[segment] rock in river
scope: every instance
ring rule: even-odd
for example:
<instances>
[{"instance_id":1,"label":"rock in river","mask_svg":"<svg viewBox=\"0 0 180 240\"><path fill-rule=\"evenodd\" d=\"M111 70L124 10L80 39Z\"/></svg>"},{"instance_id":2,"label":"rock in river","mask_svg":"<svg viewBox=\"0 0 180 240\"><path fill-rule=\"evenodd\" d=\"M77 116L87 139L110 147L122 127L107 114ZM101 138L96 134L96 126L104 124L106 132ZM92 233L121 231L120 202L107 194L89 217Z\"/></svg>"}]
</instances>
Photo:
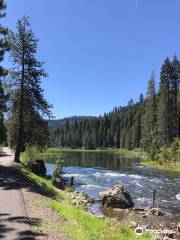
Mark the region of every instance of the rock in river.
<instances>
[{"instance_id":1,"label":"rock in river","mask_svg":"<svg viewBox=\"0 0 180 240\"><path fill-rule=\"evenodd\" d=\"M119 185L118 186L114 186L113 188L106 190L108 191L100 192L99 195L102 201L102 205L107 206L105 207L120 208L124 209L126 208L130 208L134 207L134 204L131 197L129 193L123 186Z\"/></svg>"}]
</instances>

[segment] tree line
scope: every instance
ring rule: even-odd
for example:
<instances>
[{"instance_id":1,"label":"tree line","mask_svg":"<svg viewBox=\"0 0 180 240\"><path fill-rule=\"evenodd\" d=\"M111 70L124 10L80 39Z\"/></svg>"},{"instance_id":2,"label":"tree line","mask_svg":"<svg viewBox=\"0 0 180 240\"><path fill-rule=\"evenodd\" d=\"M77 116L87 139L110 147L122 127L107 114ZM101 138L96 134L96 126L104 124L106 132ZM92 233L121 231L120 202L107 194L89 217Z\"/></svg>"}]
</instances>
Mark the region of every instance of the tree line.
<instances>
[{"instance_id":1,"label":"tree line","mask_svg":"<svg viewBox=\"0 0 180 240\"><path fill-rule=\"evenodd\" d=\"M49 135L47 122L43 119L51 116L51 106L44 97L43 90L41 87L41 79L48 76L43 67L43 62L37 60L36 56L38 44L38 40L31 29L28 17L25 16L17 21L16 30L15 32L1 26L0 27L0 32L1 36L0 43L1 50L0 51L0 60L2 61L6 50L8 54L10 62L10 69L5 69L0 65L0 144L5 143L9 145L10 147L15 149L15 161L20 162L20 153L24 151L27 145L36 145L39 147L43 147L47 144ZM6 5L4 1L0 0L0 17L5 17L5 13Z\"/></svg>"},{"instance_id":2,"label":"tree line","mask_svg":"<svg viewBox=\"0 0 180 240\"><path fill-rule=\"evenodd\" d=\"M180 138L180 62L175 55L172 61L168 58L165 59L161 69L159 86L157 89L156 86L154 72L148 82L147 95L144 97L141 93L138 102L134 103L132 98L125 107L116 107L110 112L96 118L85 119L71 123L67 120L65 125L51 131L49 145L53 147L60 147L83 148L92 149L99 148L112 147L132 149L142 147L151 153L153 158L157 150L164 146L169 146L175 138Z\"/></svg>"}]
</instances>

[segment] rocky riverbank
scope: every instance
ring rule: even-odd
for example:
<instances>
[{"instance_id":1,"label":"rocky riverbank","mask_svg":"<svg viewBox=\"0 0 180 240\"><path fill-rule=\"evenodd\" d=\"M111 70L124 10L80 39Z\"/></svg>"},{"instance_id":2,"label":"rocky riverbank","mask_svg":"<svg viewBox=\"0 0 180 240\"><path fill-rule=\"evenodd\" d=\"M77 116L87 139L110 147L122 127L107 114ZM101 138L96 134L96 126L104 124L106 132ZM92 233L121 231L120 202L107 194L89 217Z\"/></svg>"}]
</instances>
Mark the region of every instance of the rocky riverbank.
<instances>
[{"instance_id":1,"label":"rocky riverbank","mask_svg":"<svg viewBox=\"0 0 180 240\"><path fill-rule=\"evenodd\" d=\"M116 186L100 194L101 198L100 203L101 201L101 209L103 214L98 217L103 218L114 218L123 223L129 222L132 229L140 228L144 231L154 233L157 240L166 240L175 239L180 240L180 218L171 214L162 211L158 208L133 208L133 202L131 197L129 193L121 186ZM73 199L72 204L77 206L82 205L89 207L95 200L91 199L86 195L82 193L76 191L70 194L71 198ZM95 214L93 211L89 211L90 214Z\"/></svg>"},{"instance_id":2,"label":"rocky riverbank","mask_svg":"<svg viewBox=\"0 0 180 240\"><path fill-rule=\"evenodd\" d=\"M161 239L165 240L172 239L180 239L180 230L179 225L180 219L177 217L171 214L163 212L160 209L156 208L151 208L139 209L135 208L131 209L121 209L113 208L101 207L102 211L104 215L110 217L115 218L120 221L123 222L130 221L131 227L132 229L136 229L138 227L142 228L145 231L152 232L156 235L156 239L160 240Z\"/></svg>"}]
</instances>

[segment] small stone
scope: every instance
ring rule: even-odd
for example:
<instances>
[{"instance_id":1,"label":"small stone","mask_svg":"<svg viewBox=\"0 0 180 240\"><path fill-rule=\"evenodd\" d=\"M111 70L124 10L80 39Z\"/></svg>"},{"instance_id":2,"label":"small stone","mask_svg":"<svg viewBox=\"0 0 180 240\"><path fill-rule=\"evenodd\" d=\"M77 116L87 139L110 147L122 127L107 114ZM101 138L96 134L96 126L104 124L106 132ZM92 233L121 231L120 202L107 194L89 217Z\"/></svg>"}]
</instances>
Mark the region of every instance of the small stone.
<instances>
[{"instance_id":1,"label":"small stone","mask_svg":"<svg viewBox=\"0 0 180 240\"><path fill-rule=\"evenodd\" d=\"M136 228L138 226L137 222L133 221L130 222L130 227L132 228Z\"/></svg>"},{"instance_id":2,"label":"small stone","mask_svg":"<svg viewBox=\"0 0 180 240\"><path fill-rule=\"evenodd\" d=\"M150 214L146 213L143 215L143 218L147 218L149 215Z\"/></svg>"}]
</instances>

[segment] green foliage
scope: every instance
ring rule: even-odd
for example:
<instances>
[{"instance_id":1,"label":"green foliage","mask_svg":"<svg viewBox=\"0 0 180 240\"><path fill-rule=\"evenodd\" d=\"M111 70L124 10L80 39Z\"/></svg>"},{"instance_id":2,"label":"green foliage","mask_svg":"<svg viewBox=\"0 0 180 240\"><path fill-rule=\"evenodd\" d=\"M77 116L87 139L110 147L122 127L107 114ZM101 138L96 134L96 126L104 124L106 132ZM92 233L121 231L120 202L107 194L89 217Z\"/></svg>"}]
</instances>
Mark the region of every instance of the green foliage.
<instances>
[{"instance_id":1,"label":"green foliage","mask_svg":"<svg viewBox=\"0 0 180 240\"><path fill-rule=\"evenodd\" d=\"M63 153L60 153L59 158L56 162L56 167L53 173L52 177L52 181L53 181L57 178L60 177L61 173L62 175L64 161L64 157Z\"/></svg>"},{"instance_id":2,"label":"green foliage","mask_svg":"<svg viewBox=\"0 0 180 240\"><path fill-rule=\"evenodd\" d=\"M90 118L84 119L70 123L67 118L66 124L56 129L51 129L50 136L50 147L82 148L93 150L99 148L112 148L110 147L119 148L126 148L130 150L140 146L141 117L143 112L143 106L144 102L135 103L134 104L132 100L127 107L122 107L116 108L111 112L97 118Z\"/></svg>"},{"instance_id":3,"label":"green foliage","mask_svg":"<svg viewBox=\"0 0 180 240\"><path fill-rule=\"evenodd\" d=\"M159 145L158 139L157 126L157 99L156 95L155 84L154 73L153 73L151 78L148 83L147 98L147 100L145 106L145 110L142 119L142 131L141 142L142 146L146 151L148 153L148 157L152 160L155 160L155 155L157 154Z\"/></svg>"},{"instance_id":4,"label":"green foliage","mask_svg":"<svg viewBox=\"0 0 180 240\"><path fill-rule=\"evenodd\" d=\"M160 155L159 153L158 160L161 162L175 162L180 161L180 140L179 138L175 138L174 140L169 147L165 147L161 148Z\"/></svg>"},{"instance_id":5,"label":"green foliage","mask_svg":"<svg viewBox=\"0 0 180 240\"><path fill-rule=\"evenodd\" d=\"M173 142L172 142L170 146L171 152L171 158L174 162L179 161L180 161L180 140L179 138L175 138Z\"/></svg>"},{"instance_id":6,"label":"green foliage","mask_svg":"<svg viewBox=\"0 0 180 240\"><path fill-rule=\"evenodd\" d=\"M34 161L42 159L42 153L39 149L38 146L33 146L27 145L24 152L23 151L22 158L22 163L23 163L27 166L31 165Z\"/></svg>"},{"instance_id":7,"label":"green foliage","mask_svg":"<svg viewBox=\"0 0 180 240\"><path fill-rule=\"evenodd\" d=\"M158 160L161 162L167 162L171 161L171 152L169 147L164 147L160 149L160 152L158 156Z\"/></svg>"},{"instance_id":8,"label":"green foliage","mask_svg":"<svg viewBox=\"0 0 180 240\"><path fill-rule=\"evenodd\" d=\"M150 146L146 147L147 158L148 160L157 161L158 159L158 155L160 151L155 145L148 145Z\"/></svg>"}]
</instances>

